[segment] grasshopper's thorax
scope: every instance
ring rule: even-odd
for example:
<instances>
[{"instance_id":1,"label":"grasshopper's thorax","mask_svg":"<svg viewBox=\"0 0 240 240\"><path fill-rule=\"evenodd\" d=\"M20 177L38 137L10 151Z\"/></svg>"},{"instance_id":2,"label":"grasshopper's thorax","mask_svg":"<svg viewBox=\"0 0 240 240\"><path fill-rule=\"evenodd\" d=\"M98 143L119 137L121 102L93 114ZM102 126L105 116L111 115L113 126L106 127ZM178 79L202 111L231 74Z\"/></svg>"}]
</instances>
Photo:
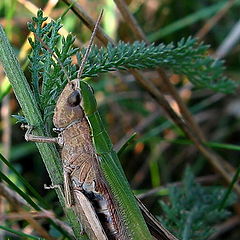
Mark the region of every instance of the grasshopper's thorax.
<instances>
[{"instance_id":1,"label":"grasshopper's thorax","mask_svg":"<svg viewBox=\"0 0 240 240\"><path fill-rule=\"evenodd\" d=\"M55 108L53 120L55 127L60 128L65 128L70 124L76 121L81 121L84 115L82 107L80 106L81 100L81 96L80 91L78 87L78 80L76 79L74 80L73 80L67 84L59 97Z\"/></svg>"}]
</instances>

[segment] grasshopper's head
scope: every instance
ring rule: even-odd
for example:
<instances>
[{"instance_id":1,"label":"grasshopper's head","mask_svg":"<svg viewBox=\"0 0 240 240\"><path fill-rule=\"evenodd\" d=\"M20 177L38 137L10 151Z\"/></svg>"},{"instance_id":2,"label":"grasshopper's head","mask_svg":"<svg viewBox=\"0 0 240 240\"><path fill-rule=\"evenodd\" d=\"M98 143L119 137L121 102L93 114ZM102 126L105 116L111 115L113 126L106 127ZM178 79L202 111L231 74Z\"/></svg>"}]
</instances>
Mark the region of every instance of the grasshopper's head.
<instances>
[{"instance_id":1,"label":"grasshopper's head","mask_svg":"<svg viewBox=\"0 0 240 240\"><path fill-rule=\"evenodd\" d=\"M60 128L64 128L66 127L73 122L82 119L84 114L83 111L82 107L80 105L82 97L81 96L79 88L79 81L80 80L76 79L68 83L63 90L59 97L55 108L53 120L55 127Z\"/></svg>"}]
</instances>

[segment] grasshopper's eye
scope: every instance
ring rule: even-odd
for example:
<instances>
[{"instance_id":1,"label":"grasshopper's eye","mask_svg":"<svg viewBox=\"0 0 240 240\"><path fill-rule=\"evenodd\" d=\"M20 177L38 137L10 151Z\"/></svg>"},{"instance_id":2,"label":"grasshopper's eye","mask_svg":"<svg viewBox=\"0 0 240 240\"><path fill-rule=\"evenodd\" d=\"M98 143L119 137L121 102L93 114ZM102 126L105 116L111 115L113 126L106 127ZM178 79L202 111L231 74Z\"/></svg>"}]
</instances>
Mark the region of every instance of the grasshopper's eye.
<instances>
[{"instance_id":1,"label":"grasshopper's eye","mask_svg":"<svg viewBox=\"0 0 240 240\"><path fill-rule=\"evenodd\" d=\"M75 92L74 90L68 98L68 100L67 100L70 106L74 107L80 104L81 100L81 98L80 94L78 90L75 90Z\"/></svg>"}]
</instances>

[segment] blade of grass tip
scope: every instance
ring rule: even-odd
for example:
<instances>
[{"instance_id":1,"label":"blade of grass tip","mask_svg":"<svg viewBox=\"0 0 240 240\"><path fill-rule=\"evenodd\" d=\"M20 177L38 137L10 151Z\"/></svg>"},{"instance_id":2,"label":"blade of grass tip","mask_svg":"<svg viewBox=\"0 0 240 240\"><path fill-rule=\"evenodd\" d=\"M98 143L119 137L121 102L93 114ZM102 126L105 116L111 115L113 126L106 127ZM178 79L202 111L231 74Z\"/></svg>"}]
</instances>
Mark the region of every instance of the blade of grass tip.
<instances>
[{"instance_id":1,"label":"blade of grass tip","mask_svg":"<svg viewBox=\"0 0 240 240\"><path fill-rule=\"evenodd\" d=\"M223 198L222 202L221 202L219 207L218 210L220 210L224 208L227 200L229 196L233 189L234 184L237 182L240 175L240 163L235 174L233 177L231 182Z\"/></svg>"},{"instance_id":2,"label":"blade of grass tip","mask_svg":"<svg viewBox=\"0 0 240 240\"><path fill-rule=\"evenodd\" d=\"M150 176L151 180L152 188L155 188L161 185L161 178L159 168L158 162L156 161L154 160L156 159L151 159L150 162Z\"/></svg>"},{"instance_id":3,"label":"blade of grass tip","mask_svg":"<svg viewBox=\"0 0 240 240\"><path fill-rule=\"evenodd\" d=\"M137 133L133 133L127 140L120 148L121 149L117 150L117 154L119 158L120 156L128 146L134 143L136 135L137 135Z\"/></svg>"},{"instance_id":4,"label":"blade of grass tip","mask_svg":"<svg viewBox=\"0 0 240 240\"><path fill-rule=\"evenodd\" d=\"M49 208L48 204L45 201L31 185L22 177L12 165L10 162L5 159L1 153L0 154L0 159L3 163L7 165L9 169L11 169L13 173L17 176L20 181L33 195L41 204L44 208Z\"/></svg>"},{"instance_id":5,"label":"blade of grass tip","mask_svg":"<svg viewBox=\"0 0 240 240\"><path fill-rule=\"evenodd\" d=\"M157 136L161 133L167 128L171 127L173 125L172 122L171 122L167 120L163 123L154 128L153 128L149 131L145 133L142 137L139 138L137 142L139 141L144 142L148 141L149 140L153 137Z\"/></svg>"},{"instance_id":6,"label":"blade of grass tip","mask_svg":"<svg viewBox=\"0 0 240 240\"><path fill-rule=\"evenodd\" d=\"M181 19L160 29L160 30L148 35L148 37L147 37L150 42L153 42L158 40L164 37L181 29L188 26L193 24L198 21L202 19L205 19L214 14L220 9L222 8L226 1L222 1L218 3L206 8L200 10Z\"/></svg>"},{"instance_id":7,"label":"blade of grass tip","mask_svg":"<svg viewBox=\"0 0 240 240\"><path fill-rule=\"evenodd\" d=\"M26 234L22 232L15 230L6 226L0 225L0 229L2 229L6 231L10 232L17 235L21 237L24 237L24 239L29 238L29 239L40 240L45 240L44 238L38 237L28 234Z\"/></svg>"},{"instance_id":8,"label":"blade of grass tip","mask_svg":"<svg viewBox=\"0 0 240 240\"><path fill-rule=\"evenodd\" d=\"M77 0L74 0L66 9L63 13L60 18L63 19L65 16L69 11L74 4L78 2Z\"/></svg>"},{"instance_id":9,"label":"blade of grass tip","mask_svg":"<svg viewBox=\"0 0 240 240\"><path fill-rule=\"evenodd\" d=\"M207 142L206 145L213 148L218 148L232 150L240 151L240 146L231 144L220 143L214 142Z\"/></svg>"}]
</instances>

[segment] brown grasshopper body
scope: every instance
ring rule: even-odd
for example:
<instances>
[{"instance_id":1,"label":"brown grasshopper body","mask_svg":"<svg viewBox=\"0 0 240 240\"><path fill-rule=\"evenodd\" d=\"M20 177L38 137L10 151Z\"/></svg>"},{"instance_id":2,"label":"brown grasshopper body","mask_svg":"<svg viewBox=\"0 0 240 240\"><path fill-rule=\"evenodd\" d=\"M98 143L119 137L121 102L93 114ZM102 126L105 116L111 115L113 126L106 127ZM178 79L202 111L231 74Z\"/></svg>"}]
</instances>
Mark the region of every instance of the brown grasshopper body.
<instances>
[{"instance_id":1,"label":"brown grasshopper body","mask_svg":"<svg viewBox=\"0 0 240 240\"><path fill-rule=\"evenodd\" d=\"M128 240L132 239L127 234L119 215L118 207L112 196L111 191L100 169L99 158L95 151L92 140L90 127L81 105L81 94L78 87L79 80L75 79L67 84L59 97L55 108L53 122L59 137L54 138L35 136L30 133L32 128L27 126L28 130L25 135L26 141L45 142L49 142L58 143L61 148L61 156L63 164L64 180L64 190L67 206L74 208L83 226L91 240Z\"/></svg>"},{"instance_id":2,"label":"brown grasshopper body","mask_svg":"<svg viewBox=\"0 0 240 240\"><path fill-rule=\"evenodd\" d=\"M127 235L127 231L123 224L123 220L119 217L118 207L112 196L111 191L100 169L100 157L96 154L91 135L91 130L87 119L81 105L81 94L77 86L80 81L76 79L67 84L60 96L55 107L53 122L56 128L59 133L57 138L39 137L30 134L31 128L28 129L25 136L26 140L41 142L51 142L58 143L61 147L61 157L63 162L64 180L64 191L67 205L74 208L90 239L95 240L129 240L132 238ZM163 227L147 210L139 200L139 205L145 218L152 235L157 239L165 240L178 240L174 236Z\"/></svg>"},{"instance_id":3,"label":"brown grasshopper body","mask_svg":"<svg viewBox=\"0 0 240 240\"><path fill-rule=\"evenodd\" d=\"M117 210L118 208L114 201L109 188L100 170L99 159L95 151L90 133L91 133L90 127L83 110L80 104L81 100L80 90L76 89L77 80L73 80L72 82L66 85L57 102L54 115L53 122L56 128L59 132L58 141L62 147L61 152L61 156L63 163L65 182L65 192L68 204L75 206L81 205L79 195L83 194L91 203L97 215L108 238L109 239L128 239L125 235Z\"/></svg>"}]
</instances>

